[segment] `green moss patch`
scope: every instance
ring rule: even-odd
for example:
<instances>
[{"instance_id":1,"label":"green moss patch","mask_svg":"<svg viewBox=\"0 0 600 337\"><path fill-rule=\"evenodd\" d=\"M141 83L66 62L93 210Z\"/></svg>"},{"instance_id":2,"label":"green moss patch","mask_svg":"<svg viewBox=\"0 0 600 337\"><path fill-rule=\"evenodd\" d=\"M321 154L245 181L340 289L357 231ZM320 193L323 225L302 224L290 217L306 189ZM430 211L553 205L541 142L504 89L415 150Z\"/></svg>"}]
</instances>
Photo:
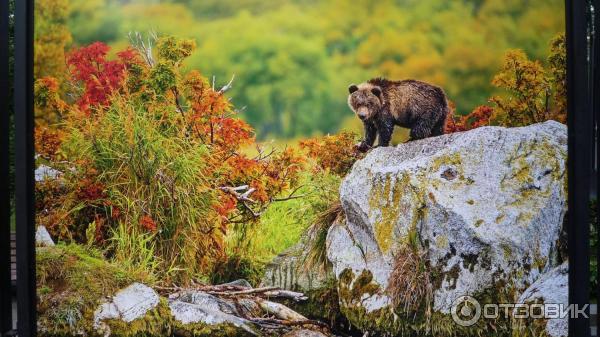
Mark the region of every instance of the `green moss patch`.
<instances>
[{"instance_id":1,"label":"green moss patch","mask_svg":"<svg viewBox=\"0 0 600 337\"><path fill-rule=\"evenodd\" d=\"M131 322L125 322L121 320L112 319L103 321L110 329L112 336L129 337L165 336L171 336L172 318L170 309L166 300L162 298L159 303L154 309L150 310L142 317L136 319Z\"/></svg>"},{"instance_id":2,"label":"green moss patch","mask_svg":"<svg viewBox=\"0 0 600 337\"><path fill-rule=\"evenodd\" d=\"M74 244L66 245L59 244L53 247L37 247L36 262L38 298L37 310L39 317L38 323L40 336L70 336L75 331L92 334L94 312L106 296L110 296L119 290L136 281L145 281L146 277L142 275L134 275L115 264L105 261L98 252Z\"/></svg>"}]
</instances>

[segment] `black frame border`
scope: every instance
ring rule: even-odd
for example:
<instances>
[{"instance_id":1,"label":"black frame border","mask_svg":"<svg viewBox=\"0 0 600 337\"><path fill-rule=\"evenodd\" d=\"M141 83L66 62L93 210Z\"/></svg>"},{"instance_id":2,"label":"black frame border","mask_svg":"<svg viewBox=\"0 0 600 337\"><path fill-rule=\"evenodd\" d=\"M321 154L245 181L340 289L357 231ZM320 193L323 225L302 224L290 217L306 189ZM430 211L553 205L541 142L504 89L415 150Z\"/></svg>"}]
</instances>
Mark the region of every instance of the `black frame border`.
<instances>
[{"instance_id":1,"label":"black frame border","mask_svg":"<svg viewBox=\"0 0 600 337\"><path fill-rule=\"evenodd\" d=\"M589 288L589 276L590 272L589 247L590 220L589 215L590 189L592 169L593 121L591 110L591 98L590 83L588 79L590 67L588 61L588 17L590 2L583 0L565 0L566 28L567 69L568 153L568 205L567 224L569 263L569 304L577 305L581 308L590 303ZM590 324L590 319L583 317L569 317L569 337L585 337L591 335Z\"/></svg>"},{"instance_id":2,"label":"black frame border","mask_svg":"<svg viewBox=\"0 0 600 337\"><path fill-rule=\"evenodd\" d=\"M20 337L35 337L37 332L35 260L35 233L34 180L34 136L33 82L34 10L34 0L15 0L15 15L14 28L15 32L14 71L14 100L15 122L15 200L16 222L17 276L17 298L18 302L17 315L17 330Z\"/></svg>"},{"instance_id":3,"label":"black frame border","mask_svg":"<svg viewBox=\"0 0 600 337\"><path fill-rule=\"evenodd\" d=\"M592 178L595 179L596 217L596 241L600 243L600 232L598 223L600 212L600 203L597 202L600 195L600 179L599 175L600 163L600 38L598 35L600 32L600 19L596 13L594 20L592 29L594 33L591 40L592 45L590 62L592 74L591 83L592 114L593 114L595 130L593 136L593 147L594 147ZM596 314L596 335L600 334L600 315ZM596 11L600 10L600 0L591 0L591 4ZM595 255L597 265L600 265L600 245L598 245ZM600 301L600 289L592 289L591 295L595 293L597 301ZM600 269L597 269L596 279L600 280Z\"/></svg>"},{"instance_id":4,"label":"black frame border","mask_svg":"<svg viewBox=\"0 0 600 337\"><path fill-rule=\"evenodd\" d=\"M598 85L591 93L588 80L587 39L587 13L589 2L582 0L565 0L567 52L568 128L568 198L569 210L568 214L569 278L569 303L581 305L589 304L589 205L592 168L593 134L592 106L589 97L597 91ZM33 7L33 0L15 0L15 53L14 84L15 132L15 185L17 236L17 266L18 326L19 336L36 336L35 230L34 185L34 160L33 127L34 123L33 102ZM569 322L569 336L584 337L590 335L590 319L572 317ZM5 95L8 91L8 81L0 81L0 109L7 111ZM8 144L5 140L9 132L2 132L0 151L4 158L8 158ZM0 52L0 76L8 69L8 53ZM0 37L8 36L8 25L4 14L0 20ZM8 0L1 0L0 13L8 13ZM2 188L1 201L5 210L7 189ZM6 250L3 239L0 245L0 256ZM5 224L6 216L3 211L0 215L0 221ZM5 165L1 165L0 174L6 177ZM8 123L2 123L2 131L7 131ZM2 226L0 234L4 237L6 226ZM593 103L594 112L598 114L599 107ZM592 0L598 11L599 0ZM1 50L7 51L2 40ZM3 113L2 122L8 117ZM596 73L594 83L599 81ZM4 324L5 319L0 319L0 324ZM4 260L0 260L1 268Z\"/></svg>"},{"instance_id":5,"label":"black frame border","mask_svg":"<svg viewBox=\"0 0 600 337\"><path fill-rule=\"evenodd\" d=\"M11 213L10 202L9 182L11 178L9 169L10 145L9 136L10 128L9 105L10 90L9 67L10 58L9 43L10 36L9 15L9 0L0 0L0 112L0 158L3 158L0 162L0 289L11 289L10 233L10 217ZM12 291L0 291L0 336L3 336L12 330Z\"/></svg>"}]
</instances>

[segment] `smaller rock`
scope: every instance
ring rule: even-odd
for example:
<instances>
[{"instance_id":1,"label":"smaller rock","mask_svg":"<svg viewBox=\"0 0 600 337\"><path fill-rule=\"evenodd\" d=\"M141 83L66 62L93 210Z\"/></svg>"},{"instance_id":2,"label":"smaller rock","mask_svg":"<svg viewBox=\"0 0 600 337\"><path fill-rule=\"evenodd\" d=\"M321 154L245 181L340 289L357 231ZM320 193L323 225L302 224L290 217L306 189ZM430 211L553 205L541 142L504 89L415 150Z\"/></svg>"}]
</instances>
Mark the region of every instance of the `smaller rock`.
<instances>
[{"instance_id":1,"label":"smaller rock","mask_svg":"<svg viewBox=\"0 0 600 337\"><path fill-rule=\"evenodd\" d=\"M36 244L38 246L54 246L55 244L50 235L45 227L40 225L37 228L35 236Z\"/></svg>"},{"instance_id":2,"label":"smaller rock","mask_svg":"<svg viewBox=\"0 0 600 337\"><path fill-rule=\"evenodd\" d=\"M125 322L131 322L136 319L142 317L150 310L155 308L159 302L159 296L152 288L140 283L134 283L116 293L111 302L107 302L101 305L96 311L94 315L94 328L100 332L104 332L104 335L110 335L110 327L102 321L109 319L119 319Z\"/></svg>"},{"instance_id":3,"label":"smaller rock","mask_svg":"<svg viewBox=\"0 0 600 337\"><path fill-rule=\"evenodd\" d=\"M569 267L567 261L561 265L540 276L530 287L525 290L518 300L517 303L556 304L562 304L561 311L566 309L568 305L568 275ZM552 337L564 337L568 336L568 315L563 318L551 318L546 320L545 329L546 333Z\"/></svg>"},{"instance_id":4,"label":"smaller rock","mask_svg":"<svg viewBox=\"0 0 600 337\"><path fill-rule=\"evenodd\" d=\"M248 288L252 288L252 286L247 280L243 279L239 279L234 281L222 284L220 285L227 286L236 286Z\"/></svg>"},{"instance_id":5,"label":"smaller rock","mask_svg":"<svg viewBox=\"0 0 600 337\"><path fill-rule=\"evenodd\" d=\"M184 294L177 299L170 301L169 306L174 319L179 323L179 328L184 330L186 326L200 323L217 328L221 325L234 326L240 329L240 335L244 334L257 335L251 322L243 318L235 316L239 314L233 303L229 303L212 295L201 292L189 292Z\"/></svg>"},{"instance_id":6,"label":"smaller rock","mask_svg":"<svg viewBox=\"0 0 600 337\"><path fill-rule=\"evenodd\" d=\"M315 233L308 233L303 235L299 242L278 255L266 266L264 275L261 282L260 286L271 286L278 287L289 290L298 290L304 292L321 288L326 285L328 279L334 278L330 270L322 270L319 268L308 268L305 262L309 251L310 243L314 238Z\"/></svg>"},{"instance_id":7,"label":"smaller rock","mask_svg":"<svg viewBox=\"0 0 600 337\"><path fill-rule=\"evenodd\" d=\"M58 177L62 172L61 172L46 165L41 164L37 167L34 174L35 176L35 181L38 182L42 181L46 179L54 179Z\"/></svg>"}]
</instances>

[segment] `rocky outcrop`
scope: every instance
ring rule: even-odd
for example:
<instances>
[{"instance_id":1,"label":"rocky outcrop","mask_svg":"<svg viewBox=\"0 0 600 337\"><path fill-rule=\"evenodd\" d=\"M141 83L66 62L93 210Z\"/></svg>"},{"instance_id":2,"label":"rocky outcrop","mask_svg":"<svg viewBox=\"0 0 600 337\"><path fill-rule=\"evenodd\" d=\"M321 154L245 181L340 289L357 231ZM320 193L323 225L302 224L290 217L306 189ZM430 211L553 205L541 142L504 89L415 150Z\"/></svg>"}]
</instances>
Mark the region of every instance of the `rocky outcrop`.
<instances>
[{"instance_id":1,"label":"rocky outcrop","mask_svg":"<svg viewBox=\"0 0 600 337\"><path fill-rule=\"evenodd\" d=\"M432 329L448 323L448 316L455 300L464 294L483 299L499 299L510 292L520 293L557 264L555 260L556 246L566 208L566 172L567 134L565 125L551 121L519 128L484 127L469 131L405 143L395 147L376 148L354 166L341 185L340 196L346 219L336 223L330 228L327 238L327 254L337 281L342 312L360 329L394 333L407 329ZM413 303L402 303L408 299L402 288L411 284L423 295ZM417 318L408 323L405 317L415 317L415 312L424 309L432 312L423 323Z\"/></svg>"},{"instance_id":2,"label":"rocky outcrop","mask_svg":"<svg viewBox=\"0 0 600 337\"><path fill-rule=\"evenodd\" d=\"M260 286L272 286L302 292L308 297L306 301L285 301L286 305L307 317L329 323L340 329L347 328L348 324L339 309L339 300L335 283L335 278L329 266L313 265L308 257L312 248L311 241L315 239L317 232L309 229L299 242L274 258L265 268L265 272Z\"/></svg>"},{"instance_id":3,"label":"rocky outcrop","mask_svg":"<svg viewBox=\"0 0 600 337\"><path fill-rule=\"evenodd\" d=\"M304 292L319 289L326 285L328 280L333 277L330 270L319 268L310 267L306 262L309 251L309 242L313 239L310 232L301 238L298 243L281 253L276 257L266 266L261 285L280 287L284 289L303 291Z\"/></svg>"},{"instance_id":4,"label":"rocky outcrop","mask_svg":"<svg viewBox=\"0 0 600 337\"><path fill-rule=\"evenodd\" d=\"M172 336L240 337L249 336L328 336L328 328L322 323L311 320L281 304L265 298L286 298L300 301L306 298L300 293L269 288L254 289L238 285L207 286L202 289L181 289L171 294L167 298L159 296L152 288L140 283L134 283L119 291L99 306L94 314L93 332L106 336Z\"/></svg>"},{"instance_id":5,"label":"rocky outcrop","mask_svg":"<svg viewBox=\"0 0 600 337\"><path fill-rule=\"evenodd\" d=\"M227 335L236 336L253 336L258 335L258 331L251 322L246 319L242 318L234 303L203 292L191 291L180 295L172 296L169 306L175 322L175 330L178 335L187 336L194 336L198 334L199 330L208 335L210 333L215 334L219 331L226 330L230 331Z\"/></svg>"}]
</instances>

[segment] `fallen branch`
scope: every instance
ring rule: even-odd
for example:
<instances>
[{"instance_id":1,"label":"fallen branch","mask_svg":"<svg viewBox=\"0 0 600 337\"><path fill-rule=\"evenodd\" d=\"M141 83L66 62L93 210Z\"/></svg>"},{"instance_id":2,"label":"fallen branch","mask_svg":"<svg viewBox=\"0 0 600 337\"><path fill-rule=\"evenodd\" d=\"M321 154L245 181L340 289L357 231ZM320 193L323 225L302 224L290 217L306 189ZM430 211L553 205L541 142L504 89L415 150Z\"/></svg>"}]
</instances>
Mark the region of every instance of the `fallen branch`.
<instances>
[{"instance_id":1,"label":"fallen branch","mask_svg":"<svg viewBox=\"0 0 600 337\"><path fill-rule=\"evenodd\" d=\"M291 299L296 302L298 302L303 301L308 299L309 298L302 293L292 291L284 290L271 290L273 291L268 291L264 293L265 296L269 298L284 298Z\"/></svg>"},{"instance_id":2,"label":"fallen branch","mask_svg":"<svg viewBox=\"0 0 600 337\"><path fill-rule=\"evenodd\" d=\"M297 326L305 326L310 325L315 326L329 330L328 325L322 322L315 320L308 319L299 321L291 321L278 319L268 318L251 318L250 321L254 323L259 325L263 324L267 324L277 326L277 325L290 327Z\"/></svg>"},{"instance_id":3,"label":"fallen branch","mask_svg":"<svg viewBox=\"0 0 600 337\"><path fill-rule=\"evenodd\" d=\"M261 288L254 288L237 291L221 292L215 292L220 294L233 296L238 295L256 294L277 290L281 290L280 288L276 287L263 287Z\"/></svg>"},{"instance_id":4,"label":"fallen branch","mask_svg":"<svg viewBox=\"0 0 600 337\"><path fill-rule=\"evenodd\" d=\"M260 299L255 300L259 305L261 309L265 311L268 314L276 316L279 319L287 321L306 321L307 319L306 317L298 313L282 304L266 300Z\"/></svg>"},{"instance_id":5,"label":"fallen branch","mask_svg":"<svg viewBox=\"0 0 600 337\"><path fill-rule=\"evenodd\" d=\"M194 300L208 297L204 296L196 296L195 293L203 293L219 298L214 302L219 304L219 308L223 307L228 309L217 309L226 313L246 320L262 330L282 330L286 331L293 330L297 327L304 329L319 331L330 333L330 329L326 323L310 319L283 304L272 301L271 298L283 298L299 301L308 299L303 293L291 291L275 287L248 288L248 286L232 284L224 284L220 285L194 285L190 288L174 287L155 287L155 289L176 291L169 294L169 301L181 301L201 306L202 300ZM238 191L244 190L243 186L237 188Z\"/></svg>"}]
</instances>

